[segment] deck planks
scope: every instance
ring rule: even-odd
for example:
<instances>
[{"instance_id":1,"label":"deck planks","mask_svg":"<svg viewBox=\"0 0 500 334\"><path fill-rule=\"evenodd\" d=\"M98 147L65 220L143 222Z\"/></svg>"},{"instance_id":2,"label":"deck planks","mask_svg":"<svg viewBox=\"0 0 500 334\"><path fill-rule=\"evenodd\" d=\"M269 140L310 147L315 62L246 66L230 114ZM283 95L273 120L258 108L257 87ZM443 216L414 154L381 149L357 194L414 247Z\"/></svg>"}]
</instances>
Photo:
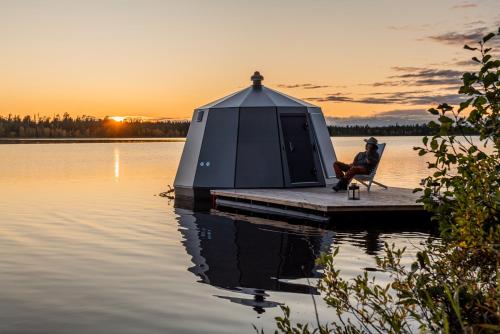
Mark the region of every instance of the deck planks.
<instances>
[{"instance_id":1,"label":"deck planks","mask_svg":"<svg viewBox=\"0 0 500 334\"><path fill-rule=\"evenodd\" d=\"M348 200L346 192L335 193L330 187L316 187L314 188L263 189L236 189L212 190L211 194L216 197L222 197L230 199L248 200L263 203L279 205L295 208L307 209L324 213L345 212L355 212L378 211L392 212L403 211L424 211L423 204L415 202L419 198L419 194L414 194L411 189L390 187L386 189L375 187L369 192L361 188L360 200Z\"/></svg>"}]
</instances>

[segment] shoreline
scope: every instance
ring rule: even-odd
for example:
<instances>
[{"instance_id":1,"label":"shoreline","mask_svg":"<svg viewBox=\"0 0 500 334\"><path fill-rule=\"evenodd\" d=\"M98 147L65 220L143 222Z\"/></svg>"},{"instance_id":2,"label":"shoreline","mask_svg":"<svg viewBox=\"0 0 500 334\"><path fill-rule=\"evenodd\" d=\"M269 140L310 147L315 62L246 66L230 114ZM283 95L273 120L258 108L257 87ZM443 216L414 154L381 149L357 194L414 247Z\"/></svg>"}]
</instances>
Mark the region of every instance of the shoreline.
<instances>
[{"instance_id":1,"label":"shoreline","mask_svg":"<svg viewBox=\"0 0 500 334\"><path fill-rule=\"evenodd\" d=\"M0 138L0 145L5 144L59 144L82 143L130 143L153 142L185 142L185 138Z\"/></svg>"}]
</instances>

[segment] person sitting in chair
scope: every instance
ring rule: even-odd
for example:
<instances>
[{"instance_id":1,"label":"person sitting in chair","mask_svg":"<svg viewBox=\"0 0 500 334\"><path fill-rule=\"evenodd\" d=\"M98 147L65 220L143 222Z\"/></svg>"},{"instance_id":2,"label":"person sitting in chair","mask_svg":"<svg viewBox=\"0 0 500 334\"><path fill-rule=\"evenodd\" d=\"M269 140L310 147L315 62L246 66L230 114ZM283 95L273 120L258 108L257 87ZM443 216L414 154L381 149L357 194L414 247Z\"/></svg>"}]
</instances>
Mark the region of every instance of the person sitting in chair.
<instances>
[{"instance_id":1,"label":"person sitting in chair","mask_svg":"<svg viewBox=\"0 0 500 334\"><path fill-rule=\"evenodd\" d=\"M356 174L362 174L369 175L377 165L380 159L378 152L377 139L370 137L369 139L365 139L366 144L365 148L365 152L360 152L356 155L352 164L347 164L337 161L333 164L336 176L339 180L337 184L332 189L336 191L342 190L346 190L349 183Z\"/></svg>"}]
</instances>

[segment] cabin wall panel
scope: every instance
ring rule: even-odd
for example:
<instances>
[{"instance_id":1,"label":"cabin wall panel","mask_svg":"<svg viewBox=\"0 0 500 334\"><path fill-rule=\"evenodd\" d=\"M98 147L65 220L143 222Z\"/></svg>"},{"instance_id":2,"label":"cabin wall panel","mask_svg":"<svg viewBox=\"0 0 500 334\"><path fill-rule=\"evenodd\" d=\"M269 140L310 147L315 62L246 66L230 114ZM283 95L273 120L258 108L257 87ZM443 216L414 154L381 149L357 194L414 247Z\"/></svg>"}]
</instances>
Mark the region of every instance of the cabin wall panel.
<instances>
[{"instance_id":1,"label":"cabin wall panel","mask_svg":"<svg viewBox=\"0 0 500 334\"><path fill-rule=\"evenodd\" d=\"M205 130L202 146L198 161L195 182L195 187L204 188L234 188L237 137L238 123L238 108L215 108L210 109Z\"/></svg>"},{"instance_id":2,"label":"cabin wall panel","mask_svg":"<svg viewBox=\"0 0 500 334\"><path fill-rule=\"evenodd\" d=\"M235 188L275 188L283 187L283 174L281 156L281 148L279 136L276 108L272 107L263 107L247 108L241 107L240 112L237 155Z\"/></svg>"},{"instance_id":3,"label":"cabin wall panel","mask_svg":"<svg viewBox=\"0 0 500 334\"><path fill-rule=\"evenodd\" d=\"M308 108L309 113L311 121L319 148L321 161L326 178L335 178L335 173L333 169L333 163L337 160L336 155L323 113L322 113L320 108Z\"/></svg>"},{"instance_id":4,"label":"cabin wall panel","mask_svg":"<svg viewBox=\"0 0 500 334\"><path fill-rule=\"evenodd\" d=\"M208 112L208 109L196 109L193 114L186 139L186 140L174 183L174 187L193 187L195 179L197 165L203 139ZM201 121L197 121L198 111L203 111L203 116Z\"/></svg>"}]
</instances>

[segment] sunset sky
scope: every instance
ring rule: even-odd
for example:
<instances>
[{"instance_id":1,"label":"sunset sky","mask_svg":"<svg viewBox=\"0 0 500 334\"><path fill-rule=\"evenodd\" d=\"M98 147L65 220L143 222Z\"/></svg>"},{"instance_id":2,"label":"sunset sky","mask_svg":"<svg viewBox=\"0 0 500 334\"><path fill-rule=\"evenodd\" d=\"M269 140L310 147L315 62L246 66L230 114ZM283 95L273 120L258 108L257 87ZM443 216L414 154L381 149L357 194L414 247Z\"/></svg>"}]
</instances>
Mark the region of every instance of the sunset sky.
<instances>
[{"instance_id":1,"label":"sunset sky","mask_svg":"<svg viewBox=\"0 0 500 334\"><path fill-rule=\"evenodd\" d=\"M326 115L332 117L354 117L350 122L374 117L398 121L418 119L424 115L422 111L437 102L456 102L459 73L467 68L471 53L462 49L464 43L500 26L500 0L471 1L331 0L264 0L242 1L234 0L164 1L142 0L56 1L0 0L0 115L16 114L45 115L61 114L105 116L110 115L181 119L190 117L194 108L250 85L250 75L257 69L265 76L265 85L321 106Z\"/></svg>"}]
</instances>

